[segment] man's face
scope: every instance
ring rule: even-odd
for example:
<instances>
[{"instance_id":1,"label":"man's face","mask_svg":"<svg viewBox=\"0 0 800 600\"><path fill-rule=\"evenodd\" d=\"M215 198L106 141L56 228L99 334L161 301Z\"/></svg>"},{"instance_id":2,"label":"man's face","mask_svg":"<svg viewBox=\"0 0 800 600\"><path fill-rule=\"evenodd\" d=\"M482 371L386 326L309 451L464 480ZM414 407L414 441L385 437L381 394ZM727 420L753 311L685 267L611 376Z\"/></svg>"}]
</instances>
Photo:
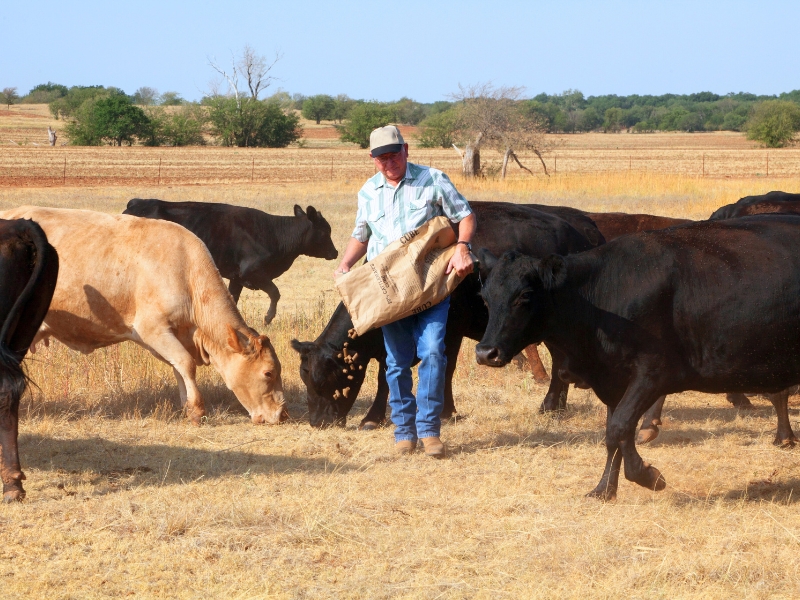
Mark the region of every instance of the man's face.
<instances>
[{"instance_id":1,"label":"man's face","mask_svg":"<svg viewBox=\"0 0 800 600\"><path fill-rule=\"evenodd\" d=\"M393 153L386 153L373 158L376 167L386 178L389 182L399 182L406 174L408 151L408 145L404 144L401 151Z\"/></svg>"}]
</instances>

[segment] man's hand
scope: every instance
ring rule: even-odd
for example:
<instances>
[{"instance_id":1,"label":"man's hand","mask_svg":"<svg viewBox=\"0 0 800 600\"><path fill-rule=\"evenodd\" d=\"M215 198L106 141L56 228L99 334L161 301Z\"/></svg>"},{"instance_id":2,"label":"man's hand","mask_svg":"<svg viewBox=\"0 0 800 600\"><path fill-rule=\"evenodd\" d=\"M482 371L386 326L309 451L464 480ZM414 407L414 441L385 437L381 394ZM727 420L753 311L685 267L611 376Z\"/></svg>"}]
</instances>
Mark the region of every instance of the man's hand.
<instances>
[{"instance_id":1,"label":"man's hand","mask_svg":"<svg viewBox=\"0 0 800 600\"><path fill-rule=\"evenodd\" d=\"M458 276L462 278L469 274L473 271L473 262L466 244L457 244L455 252L448 265L446 272L448 275L454 268L456 271Z\"/></svg>"},{"instance_id":2,"label":"man's hand","mask_svg":"<svg viewBox=\"0 0 800 600\"><path fill-rule=\"evenodd\" d=\"M334 272L333 275L334 280L335 280L340 276L350 271L350 269L347 265L341 264L340 265Z\"/></svg>"}]
</instances>

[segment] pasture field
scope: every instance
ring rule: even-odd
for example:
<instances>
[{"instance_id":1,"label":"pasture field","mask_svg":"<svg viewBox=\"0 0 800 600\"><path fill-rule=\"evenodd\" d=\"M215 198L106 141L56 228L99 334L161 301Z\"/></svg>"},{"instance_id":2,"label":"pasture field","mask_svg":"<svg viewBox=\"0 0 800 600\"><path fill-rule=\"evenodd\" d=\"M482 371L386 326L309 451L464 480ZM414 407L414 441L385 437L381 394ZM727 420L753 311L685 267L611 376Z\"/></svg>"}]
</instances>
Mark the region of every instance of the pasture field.
<instances>
[{"instance_id":1,"label":"pasture field","mask_svg":"<svg viewBox=\"0 0 800 600\"><path fill-rule=\"evenodd\" d=\"M290 339L312 340L321 332L337 301L330 274L337 263L302 257L276 282L282 294L277 317L267 330L281 359L291 421L279 426L254 426L211 367L199 371L209 413L208 423L193 429L181 415L172 371L132 344L121 344L83 357L56 342L25 360L36 385L23 401L19 449L29 497L24 503L0 507L6 541L0 550L0 578L9 597L90 598L116 597L217 598L541 598L796 597L800 589L800 450L773 448L775 419L771 405L756 398L754 411L735 411L722 397L689 392L668 398L661 437L640 452L666 476L668 489L655 494L623 480L616 502L604 504L583 497L599 480L604 462L604 408L590 391L571 390L569 411L558 419L536 412L546 389L515 365L497 371L475 365L472 341L464 342L454 385L459 418L442 429L451 454L446 460L394 456L391 428L365 433L355 429L376 390L373 364L346 429L312 430L305 419L305 394ZM779 189L798 191L800 177L715 177L622 170L468 182L453 178L468 199L566 204L589 210L641 212L700 219L741 196ZM225 182L225 178L196 185L171 181L132 183L0 186L0 210L25 203L120 212L131 197L230 202L288 215L294 203L318 207L332 224L335 244L342 249L351 231L357 189L370 169L361 152L321 148L353 169L353 174L336 170L333 180ZM266 296L246 290L239 305L248 322L261 331ZM99 164L125 153L146 157L181 149L83 149ZM0 149L0 165L15 160L28 147ZM226 149L198 149L197 165L212 160ZM750 151L746 142L716 136L737 151ZM797 397L790 400L792 427L799 430ZM658 139L619 135L619 140Z\"/></svg>"}]
</instances>

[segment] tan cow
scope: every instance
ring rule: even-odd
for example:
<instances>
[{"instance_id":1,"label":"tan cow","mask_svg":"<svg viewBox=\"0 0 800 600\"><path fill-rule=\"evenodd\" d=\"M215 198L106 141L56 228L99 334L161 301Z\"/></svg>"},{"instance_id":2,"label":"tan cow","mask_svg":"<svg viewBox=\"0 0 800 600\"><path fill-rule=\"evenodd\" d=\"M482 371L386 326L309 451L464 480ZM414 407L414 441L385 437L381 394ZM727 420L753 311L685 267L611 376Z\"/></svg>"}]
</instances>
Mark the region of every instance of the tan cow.
<instances>
[{"instance_id":1,"label":"tan cow","mask_svg":"<svg viewBox=\"0 0 800 600\"><path fill-rule=\"evenodd\" d=\"M212 364L249 413L254 423L277 423L285 418L280 364L268 337L257 333L246 324L234 304L205 245L188 230L171 222L82 210L44 208L27 206L0 213L1 218L30 218L40 225L60 256L60 272L51 305L33 345L52 336L71 348L85 353L126 340L134 341L174 368L182 403L192 423L199 424L205 410L195 377L197 365Z\"/></svg>"}]
</instances>

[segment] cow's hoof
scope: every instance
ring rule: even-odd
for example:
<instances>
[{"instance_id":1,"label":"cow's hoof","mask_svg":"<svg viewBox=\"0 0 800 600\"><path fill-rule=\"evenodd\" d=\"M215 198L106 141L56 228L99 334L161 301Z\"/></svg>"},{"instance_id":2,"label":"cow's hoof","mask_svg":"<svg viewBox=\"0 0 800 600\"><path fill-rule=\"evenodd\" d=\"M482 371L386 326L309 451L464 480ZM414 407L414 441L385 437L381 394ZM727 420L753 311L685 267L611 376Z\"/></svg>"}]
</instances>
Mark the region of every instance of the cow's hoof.
<instances>
[{"instance_id":1,"label":"cow's hoof","mask_svg":"<svg viewBox=\"0 0 800 600\"><path fill-rule=\"evenodd\" d=\"M611 489L601 484L593 490L586 495L587 498L593 498L599 500L603 502L608 502L616 500L616 489Z\"/></svg>"},{"instance_id":2,"label":"cow's hoof","mask_svg":"<svg viewBox=\"0 0 800 600\"><path fill-rule=\"evenodd\" d=\"M641 428L638 433L637 438L637 444L646 444L652 441L657 438L659 434L659 430L658 426L654 422L650 426Z\"/></svg>"},{"instance_id":3,"label":"cow's hoof","mask_svg":"<svg viewBox=\"0 0 800 600\"><path fill-rule=\"evenodd\" d=\"M732 404L732 406L738 409L751 409L755 408L754 406L746 395L739 393L730 393L726 395L726 400Z\"/></svg>"},{"instance_id":4,"label":"cow's hoof","mask_svg":"<svg viewBox=\"0 0 800 600\"><path fill-rule=\"evenodd\" d=\"M774 445L778 447L787 449L794 448L796 444L800 441L794 436L786 439L782 439L777 436L773 442Z\"/></svg>"},{"instance_id":5,"label":"cow's hoof","mask_svg":"<svg viewBox=\"0 0 800 600\"><path fill-rule=\"evenodd\" d=\"M3 502L7 504L18 502L22 502L27 494L25 492L20 485L20 489L14 489L8 490L4 492Z\"/></svg>"},{"instance_id":6,"label":"cow's hoof","mask_svg":"<svg viewBox=\"0 0 800 600\"><path fill-rule=\"evenodd\" d=\"M655 491L660 491L666 488L666 480L658 469L650 465L646 465L643 470L642 476L636 479L635 482L648 489Z\"/></svg>"},{"instance_id":7,"label":"cow's hoof","mask_svg":"<svg viewBox=\"0 0 800 600\"><path fill-rule=\"evenodd\" d=\"M540 384L546 384L550 382L551 380L550 376L545 373L544 375L538 375L534 374L533 378L535 383Z\"/></svg>"},{"instance_id":8,"label":"cow's hoof","mask_svg":"<svg viewBox=\"0 0 800 600\"><path fill-rule=\"evenodd\" d=\"M373 421L363 421L359 426L358 430L367 431L371 431L376 430L380 428L380 423Z\"/></svg>"}]
</instances>

